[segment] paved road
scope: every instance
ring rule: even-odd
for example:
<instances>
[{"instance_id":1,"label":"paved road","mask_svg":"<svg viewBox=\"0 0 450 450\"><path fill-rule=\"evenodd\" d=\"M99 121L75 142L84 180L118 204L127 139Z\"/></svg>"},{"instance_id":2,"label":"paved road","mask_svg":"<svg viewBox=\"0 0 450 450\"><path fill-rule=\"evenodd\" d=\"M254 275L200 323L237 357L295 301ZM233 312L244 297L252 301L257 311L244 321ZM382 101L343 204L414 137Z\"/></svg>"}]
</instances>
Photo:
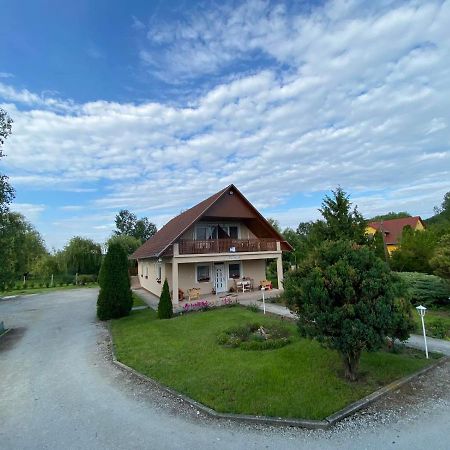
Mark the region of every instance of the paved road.
<instances>
[{"instance_id":1,"label":"paved road","mask_svg":"<svg viewBox=\"0 0 450 450\"><path fill-rule=\"evenodd\" d=\"M320 431L247 426L205 418L195 410L163 393L148 383L140 382L111 363L106 328L95 320L95 291L86 289L60 292L0 301L0 318L16 330L0 338L0 448L5 449L173 449L215 448L220 449L286 449L290 448L327 449L368 449L391 448L418 449L426 448L441 449L450 448L448 430L450 419L450 371L448 366L435 370L433 374L391 395L350 420L345 421L332 430Z\"/></svg>"},{"instance_id":2,"label":"paved road","mask_svg":"<svg viewBox=\"0 0 450 450\"><path fill-rule=\"evenodd\" d=\"M427 347L430 352L439 352L444 354L450 356L450 341L446 341L439 339L435 339L427 336ZM419 349L425 351L424 340L423 336L417 335L411 335L407 342L408 346Z\"/></svg>"}]
</instances>

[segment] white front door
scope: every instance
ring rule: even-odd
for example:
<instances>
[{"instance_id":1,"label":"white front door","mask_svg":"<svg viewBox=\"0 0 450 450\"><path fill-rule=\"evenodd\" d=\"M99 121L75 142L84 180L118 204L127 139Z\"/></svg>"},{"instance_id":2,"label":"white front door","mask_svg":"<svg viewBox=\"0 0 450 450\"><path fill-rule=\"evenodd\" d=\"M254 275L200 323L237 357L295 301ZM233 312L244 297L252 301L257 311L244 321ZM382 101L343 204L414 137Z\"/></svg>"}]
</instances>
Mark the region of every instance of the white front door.
<instances>
[{"instance_id":1,"label":"white front door","mask_svg":"<svg viewBox=\"0 0 450 450\"><path fill-rule=\"evenodd\" d=\"M226 283L225 268L224 264L216 264L218 265L214 265L214 272L215 276L214 280L215 280L214 286L215 286L216 293L225 292L226 292L227 288Z\"/></svg>"}]
</instances>

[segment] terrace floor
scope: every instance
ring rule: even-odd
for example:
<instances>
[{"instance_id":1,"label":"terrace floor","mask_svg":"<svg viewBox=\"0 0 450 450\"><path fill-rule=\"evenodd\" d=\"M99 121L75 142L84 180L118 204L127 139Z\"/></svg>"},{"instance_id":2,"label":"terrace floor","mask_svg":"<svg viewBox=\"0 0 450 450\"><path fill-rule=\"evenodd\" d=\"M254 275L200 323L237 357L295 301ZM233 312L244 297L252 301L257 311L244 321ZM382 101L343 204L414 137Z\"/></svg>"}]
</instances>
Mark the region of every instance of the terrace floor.
<instances>
[{"instance_id":1,"label":"terrace floor","mask_svg":"<svg viewBox=\"0 0 450 450\"><path fill-rule=\"evenodd\" d=\"M262 300L262 292L258 290L254 290L254 291L234 293L225 293L201 295L199 299L188 301L189 300L180 301L178 305L174 306L174 312L182 311L186 304L195 303L201 301L206 301L210 304L215 305L220 305L228 299L228 301L236 301L244 305L254 304ZM159 298L155 295L142 288L132 289L153 309L157 309ZM266 300L280 295L282 291L278 289L266 290L264 294ZM287 316L288 309L278 304L278 307L283 308ZM267 310L271 310L268 303Z\"/></svg>"}]
</instances>

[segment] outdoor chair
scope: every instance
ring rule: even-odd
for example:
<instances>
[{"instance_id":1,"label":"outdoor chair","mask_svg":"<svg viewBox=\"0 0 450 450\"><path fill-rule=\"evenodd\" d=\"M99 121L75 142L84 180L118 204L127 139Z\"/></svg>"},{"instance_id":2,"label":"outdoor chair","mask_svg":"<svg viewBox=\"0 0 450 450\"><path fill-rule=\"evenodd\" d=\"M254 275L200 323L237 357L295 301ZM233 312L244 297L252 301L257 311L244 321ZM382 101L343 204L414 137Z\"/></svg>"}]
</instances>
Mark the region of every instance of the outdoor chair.
<instances>
[{"instance_id":1,"label":"outdoor chair","mask_svg":"<svg viewBox=\"0 0 450 450\"><path fill-rule=\"evenodd\" d=\"M200 288L191 288L189 289L188 290L188 299L189 301L199 299L200 297Z\"/></svg>"}]
</instances>

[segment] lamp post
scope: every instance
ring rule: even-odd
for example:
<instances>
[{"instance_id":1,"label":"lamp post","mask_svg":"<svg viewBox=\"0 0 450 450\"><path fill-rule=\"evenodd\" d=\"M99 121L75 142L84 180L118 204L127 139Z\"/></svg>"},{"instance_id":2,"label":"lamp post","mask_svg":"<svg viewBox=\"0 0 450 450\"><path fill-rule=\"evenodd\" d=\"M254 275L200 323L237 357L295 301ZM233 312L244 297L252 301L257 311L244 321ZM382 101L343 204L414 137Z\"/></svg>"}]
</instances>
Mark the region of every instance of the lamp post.
<instances>
[{"instance_id":1,"label":"lamp post","mask_svg":"<svg viewBox=\"0 0 450 450\"><path fill-rule=\"evenodd\" d=\"M265 299L265 287L263 286L261 287L262 295L263 309L263 313L266 314Z\"/></svg>"},{"instance_id":2,"label":"lamp post","mask_svg":"<svg viewBox=\"0 0 450 450\"><path fill-rule=\"evenodd\" d=\"M428 360L428 352L426 336L424 321L424 318L426 311L427 308L421 305L420 305L416 307L416 308L421 318L423 332L425 348L426 357Z\"/></svg>"}]
</instances>

